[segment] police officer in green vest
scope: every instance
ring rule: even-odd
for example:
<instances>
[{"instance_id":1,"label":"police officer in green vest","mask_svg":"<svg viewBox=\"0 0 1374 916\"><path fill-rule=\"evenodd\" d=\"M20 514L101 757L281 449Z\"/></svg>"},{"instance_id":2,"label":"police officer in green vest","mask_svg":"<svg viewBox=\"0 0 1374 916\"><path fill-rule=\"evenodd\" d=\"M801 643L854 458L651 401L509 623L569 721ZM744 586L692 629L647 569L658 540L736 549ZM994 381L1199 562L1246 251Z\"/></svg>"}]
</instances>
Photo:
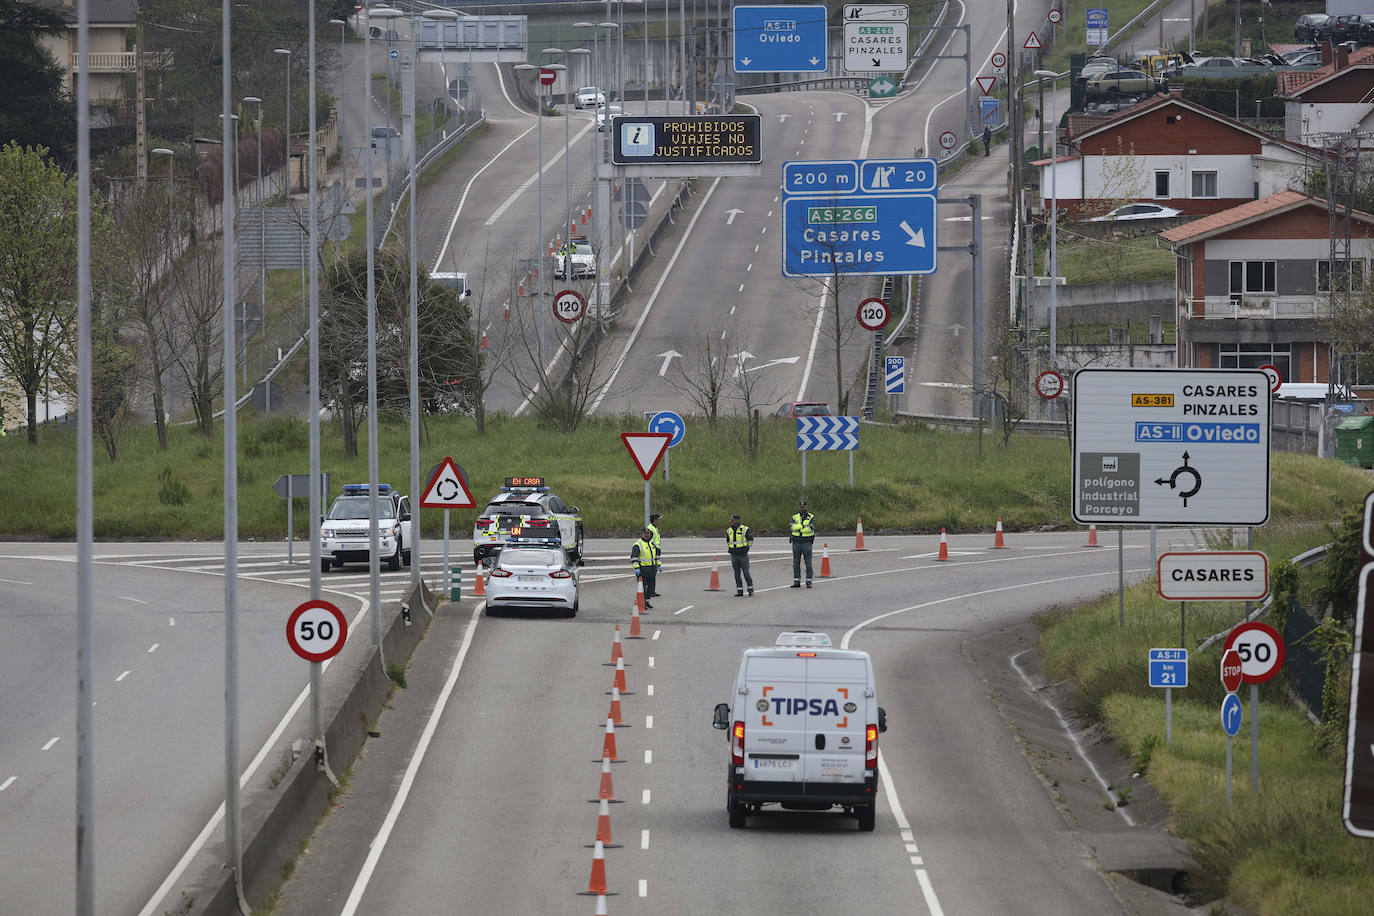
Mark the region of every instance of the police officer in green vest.
<instances>
[{"instance_id":1,"label":"police officer in green vest","mask_svg":"<svg viewBox=\"0 0 1374 916\"><path fill-rule=\"evenodd\" d=\"M741 523L740 516L735 514L726 530L726 539L736 586L736 596L743 596L746 582L749 596L754 595L754 584L751 576L748 553L754 539L752 529Z\"/></svg>"},{"instance_id":2,"label":"police officer in green vest","mask_svg":"<svg viewBox=\"0 0 1374 916\"><path fill-rule=\"evenodd\" d=\"M654 584L656 589L656 577L662 566L661 561L661 533L657 523L663 516L658 513L651 513L648 528L651 534L651 538L656 564ZM646 583L646 598L660 596L655 590L651 596Z\"/></svg>"},{"instance_id":3,"label":"police officer in green vest","mask_svg":"<svg viewBox=\"0 0 1374 916\"><path fill-rule=\"evenodd\" d=\"M640 538L635 541L630 554L631 561L636 577L642 584L645 600L645 609L651 608L648 599L655 594L654 587L656 583L657 559L653 545L651 532L647 528L641 531Z\"/></svg>"},{"instance_id":4,"label":"police officer in green vest","mask_svg":"<svg viewBox=\"0 0 1374 916\"><path fill-rule=\"evenodd\" d=\"M815 531L814 516L808 511L806 501L802 500L799 504L798 512L792 517L790 527L790 540L792 547L792 570L794 579L791 588L801 588L800 576L801 560L805 559L806 581L806 588L812 588L813 569L812 556Z\"/></svg>"}]
</instances>

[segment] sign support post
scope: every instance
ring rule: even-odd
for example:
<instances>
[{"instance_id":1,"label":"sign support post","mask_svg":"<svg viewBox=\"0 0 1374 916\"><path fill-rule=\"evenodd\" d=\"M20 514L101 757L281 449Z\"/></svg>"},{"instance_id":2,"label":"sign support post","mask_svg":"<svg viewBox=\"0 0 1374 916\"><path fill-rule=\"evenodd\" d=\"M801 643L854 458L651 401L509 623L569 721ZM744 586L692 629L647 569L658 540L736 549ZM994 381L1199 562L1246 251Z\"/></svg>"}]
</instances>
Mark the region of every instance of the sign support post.
<instances>
[{"instance_id":1,"label":"sign support post","mask_svg":"<svg viewBox=\"0 0 1374 916\"><path fill-rule=\"evenodd\" d=\"M673 438L673 434L668 432L633 432L619 434L644 482L644 526L648 526L651 503L651 479L659 463L664 457Z\"/></svg>"},{"instance_id":2,"label":"sign support post","mask_svg":"<svg viewBox=\"0 0 1374 916\"><path fill-rule=\"evenodd\" d=\"M445 507L444 512L443 565L444 574L442 579L445 583L444 594L451 595L452 586L449 545L450 541L450 510Z\"/></svg>"},{"instance_id":3,"label":"sign support post","mask_svg":"<svg viewBox=\"0 0 1374 916\"><path fill-rule=\"evenodd\" d=\"M1250 683L1250 692L1251 719L1250 726L1251 750L1250 775L1250 786L1252 794L1257 794L1259 786L1259 764L1258 755L1259 733L1258 708L1258 683Z\"/></svg>"},{"instance_id":4,"label":"sign support post","mask_svg":"<svg viewBox=\"0 0 1374 916\"><path fill-rule=\"evenodd\" d=\"M1259 777L1258 744L1259 740L1258 707L1258 685L1273 678L1282 668L1286 653L1285 643L1281 634L1270 625L1255 620L1239 624L1231 630L1225 642L1226 655L1223 660L1223 677L1226 673L1226 661L1234 652L1241 665L1241 681L1250 684L1251 720L1251 763L1250 784L1252 793L1258 793Z\"/></svg>"}]
</instances>

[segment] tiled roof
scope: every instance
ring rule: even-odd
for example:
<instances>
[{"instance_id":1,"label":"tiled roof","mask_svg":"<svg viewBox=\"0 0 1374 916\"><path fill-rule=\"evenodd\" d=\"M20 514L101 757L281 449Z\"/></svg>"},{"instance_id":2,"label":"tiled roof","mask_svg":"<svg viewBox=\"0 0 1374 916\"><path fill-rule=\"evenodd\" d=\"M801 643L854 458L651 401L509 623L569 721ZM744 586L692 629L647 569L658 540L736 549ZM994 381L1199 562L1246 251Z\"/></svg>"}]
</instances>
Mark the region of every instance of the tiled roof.
<instances>
[{"instance_id":1,"label":"tiled roof","mask_svg":"<svg viewBox=\"0 0 1374 916\"><path fill-rule=\"evenodd\" d=\"M1290 189L1253 201L1187 222L1159 233L1159 238L1168 243L1175 244L1194 242L1305 205L1312 205L1326 208L1326 201ZM1374 217L1361 211L1353 211L1356 217L1367 223L1374 223Z\"/></svg>"},{"instance_id":2,"label":"tiled roof","mask_svg":"<svg viewBox=\"0 0 1374 916\"><path fill-rule=\"evenodd\" d=\"M1277 144L1307 152L1308 147L1275 135L1265 133L1250 125L1227 116L1186 99L1176 92L1157 95L1123 109L1103 120L1086 123L1081 130L1070 134L1068 140L1076 145L1085 137L1116 124L1139 116L1155 109L1167 106L1175 106L1233 128L1242 133L1256 137L1263 143Z\"/></svg>"},{"instance_id":3,"label":"tiled roof","mask_svg":"<svg viewBox=\"0 0 1374 916\"><path fill-rule=\"evenodd\" d=\"M1317 68L1280 71L1277 75L1277 84L1276 95L1280 97L1296 95L1313 85L1335 75L1337 71L1334 62ZM1366 47L1349 54L1347 66L1342 71L1359 64L1369 65L1374 63L1374 47Z\"/></svg>"}]
</instances>

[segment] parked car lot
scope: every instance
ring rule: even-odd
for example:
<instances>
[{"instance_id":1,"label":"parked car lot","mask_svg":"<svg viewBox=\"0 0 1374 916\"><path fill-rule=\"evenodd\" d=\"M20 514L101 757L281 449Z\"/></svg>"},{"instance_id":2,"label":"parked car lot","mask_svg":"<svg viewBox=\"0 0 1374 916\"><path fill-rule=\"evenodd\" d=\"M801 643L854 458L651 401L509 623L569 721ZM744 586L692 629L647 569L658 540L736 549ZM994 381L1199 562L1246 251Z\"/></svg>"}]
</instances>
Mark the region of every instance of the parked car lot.
<instances>
[{"instance_id":1,"label":"parked car lot","mask_svg":"<svg viewBox=\"0 0 1374 916\"><path fill-rule=\"evenodd\" d=\"M1331 18L1325 13L1308 13L1300 16L1296 19L1294 29L1295 40L1302 42L1309 42L1317 40L1320 35L1322 25Z\"/></svg>"}]
</instances>

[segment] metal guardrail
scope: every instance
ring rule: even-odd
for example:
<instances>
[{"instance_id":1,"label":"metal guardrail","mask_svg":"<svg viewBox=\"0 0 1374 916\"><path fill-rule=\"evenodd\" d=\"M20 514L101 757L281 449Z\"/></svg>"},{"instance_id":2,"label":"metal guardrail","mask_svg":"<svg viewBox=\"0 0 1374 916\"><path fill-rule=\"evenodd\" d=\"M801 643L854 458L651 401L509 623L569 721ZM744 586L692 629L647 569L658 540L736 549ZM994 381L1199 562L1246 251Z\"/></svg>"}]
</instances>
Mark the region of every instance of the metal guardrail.
<instances>
[{"instance_id":1,"label":"metal guardrail","mask_svg":"<svg viewBox=\"0 0 1374 916\"><path fill-rule=\"evenodd\" d=\"M483 109L479 114L476 120L472 121L438 141L417 159L415 171L417 182L425 169L455 145L465 139L480 126L486 123L485 113ZM389 195L386 226L378 243L378 247L384 244L392 231L397 214L400 210L402 200L410 193L408 173L402 170L402 174L407 179L396 193Z\"/></svg>"},{"instance_id":2,"label":"metal guardrail","mask_svg":"<svg viewBox=\"0 0 1374 916\"><path fill-rule=\"evenodd\" d=\"M1301 568L1306 568L1326 559L1327 552L1331 545L1327 544L1307 551L1292 559L1293 564ZM1268 615L1272 609L1274 598L1272 594L1247 615L1243 622L1250 622ZM1228 636L1233 627L1227 629L1208 637L1199 643L1194 651L1200 653Z\"/></svg>"}]
</instances>

